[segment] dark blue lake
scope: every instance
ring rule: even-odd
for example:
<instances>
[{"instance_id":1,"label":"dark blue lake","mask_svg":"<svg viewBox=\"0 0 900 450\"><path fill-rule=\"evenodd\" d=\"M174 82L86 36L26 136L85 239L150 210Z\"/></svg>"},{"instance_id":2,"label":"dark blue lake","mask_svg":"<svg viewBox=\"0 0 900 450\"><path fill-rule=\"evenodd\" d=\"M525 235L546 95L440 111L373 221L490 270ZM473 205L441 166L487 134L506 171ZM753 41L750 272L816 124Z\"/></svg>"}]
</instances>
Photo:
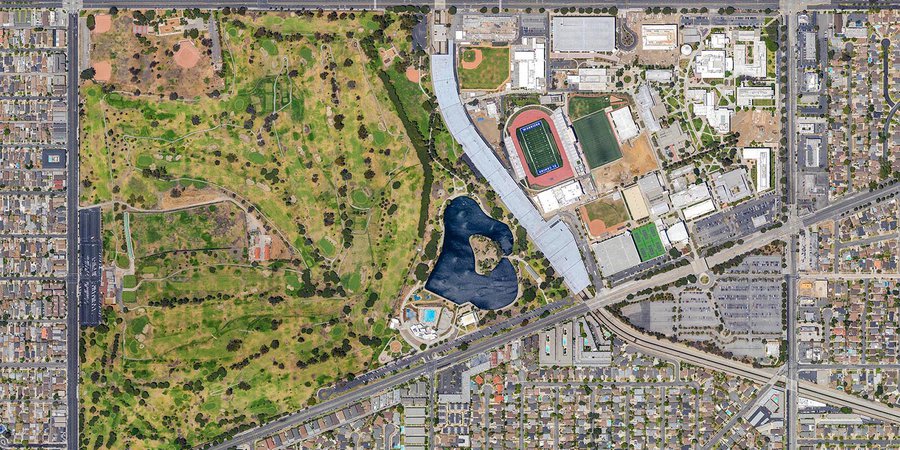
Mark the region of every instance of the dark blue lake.
<instances>
[{"instance_id":1,"label":"dark blue lake","mask_svg":"<svg viewBox=\"0 0 900 450\"><path fill-rule=\"evenodd\" d=\"M457 197L451 201L444 212L444 240L437 262L426 283L426 289L458 304L470 302L479 308L492 310L505 307L514 301L518 293L518 282L515 270L511 262L504 257L489 275L483 275L476 272L474 252L470 244L470 237L474 235L486 236L499 244L503 255L510 255L513 247L513 234L507 225L488 216L481 208L476 201L469 197Z\"/></svg>"}]
</instances>

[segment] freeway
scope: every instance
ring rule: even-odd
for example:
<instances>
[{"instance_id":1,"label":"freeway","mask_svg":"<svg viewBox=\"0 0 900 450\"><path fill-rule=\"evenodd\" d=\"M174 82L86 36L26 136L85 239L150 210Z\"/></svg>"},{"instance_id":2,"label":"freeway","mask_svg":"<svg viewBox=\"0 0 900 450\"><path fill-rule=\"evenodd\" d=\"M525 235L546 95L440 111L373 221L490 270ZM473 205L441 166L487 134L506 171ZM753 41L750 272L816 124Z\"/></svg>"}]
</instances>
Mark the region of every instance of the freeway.
<instances>
[{"instance_id":1,"label":"freeway","mask_svg":"<svg viewBox=\"0 0 900 450\"><path fill-rule=\"evenodd\" d=\"M473 344L466 350L453 353L442 358L429 360L423 365L416 367L407 367L394 375L371 383L337 398L328 400L294 414L289 415L239 435L231 440L208 447L213 450L223 450L242 445L247 445L284 429L299 425L311 419L328 412L367 398L375 394L412 380L429 373L448 368L510 341L524 337L563 321L571 320L587 313L589 309L585 303L579 303L555 314L514 329L506 333L497 335Z\"/></svg>"},{"instance_id":2,"label":"freeway","mask_svg":"<svg viewBox=\"0 0 900 450\"><path fill-rule=\"evenodd\" d=\"M66 289L67 310L67 385L66 389L67 405L67 448L73 450L79 449L79 410L78 393L79 371L78 274L79 270L78 259L78 246L79 160L78 154L79 106L78 83L79 78L78 61L78 13L71 13L68 17L67 40L68 44L67 77L67 185L66 189L67 199L67 281Z\"/></svg>"}]
</instances>

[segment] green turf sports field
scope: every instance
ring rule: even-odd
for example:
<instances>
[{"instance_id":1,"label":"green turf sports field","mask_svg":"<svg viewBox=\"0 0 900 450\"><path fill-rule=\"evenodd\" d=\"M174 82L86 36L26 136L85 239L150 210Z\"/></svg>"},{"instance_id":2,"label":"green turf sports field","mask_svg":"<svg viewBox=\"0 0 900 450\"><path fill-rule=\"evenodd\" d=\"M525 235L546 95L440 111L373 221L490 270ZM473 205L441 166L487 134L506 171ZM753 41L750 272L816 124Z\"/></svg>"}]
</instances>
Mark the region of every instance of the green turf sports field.
<instances>
[{"instance_id":1,"label":"green turf sports field","mask_svg":"<svg viewBox=\"0 0 900 450\"><path fill-rule=\"evenodd\" d=\"M590 168L594 169L621 158L622 154L606 114L602 111L598 111L572 122L576 136L581 145Z\"/></svg>"},{"instance_id":2,"label":"green turf sports field","mask_svg":"<svg viewBox=\"0 0 900 450\"><path fill-rule=\"evenodd\" d=\"M537 177L563 166L561 156L550 131L549 125L546 120L541 119L518 128L516 132L518 140L522 148L529 169L533 176Z\"/></svg>"},{"instance_id":3,"label":"green turf sports field","mask_svg":"<svg viewBox=\"0 0 900 450\"><path fill-rule=\"evenodd\" d=\"M502 86L509 79L510 71L510 47L477 47L483 58L482 62L476 67L472 69L466 69L462 67L462 61L469 62L474 60L474 48L467 48L463 50L460 60L459 71L458 70L461 89L494 90Z\"/></svg>"},{"instance_id":4,"label":"green turf sports field","mask_svg":"<svg viewBox=\"0 0 900 450\"><path fill-rule=\"evenodd\" d=\"M601 111L610 106L610 99L608 95L604 95L600 96L575 96L570 98L568 102L568 112L570 120L574 121L598 111Z\"/></svg>"},{"instance_id":5,"label":"green turf sports field","mask_svg":"<svg viewBox=\"0 0 900 450\"><path fill-rule=\"evenodd\" d=\"M603 222L607 226L614 226L630 219L624 202L620 200L616 201L609 198L601 199L585 205L585 210L590 221L599 220Z\"/></svg>"},{"instance_id":6,"label":"green turf sports field","mask_svg":"<svg viewBox=\"0 0 900 450\"><path fill-rule=\"evenodd\" d=\"M648 223L632 230L632 237L637 248L640 258L642 262L664 255L665 251L655 224L653 223Z\"/></svg>"}]
</instances>

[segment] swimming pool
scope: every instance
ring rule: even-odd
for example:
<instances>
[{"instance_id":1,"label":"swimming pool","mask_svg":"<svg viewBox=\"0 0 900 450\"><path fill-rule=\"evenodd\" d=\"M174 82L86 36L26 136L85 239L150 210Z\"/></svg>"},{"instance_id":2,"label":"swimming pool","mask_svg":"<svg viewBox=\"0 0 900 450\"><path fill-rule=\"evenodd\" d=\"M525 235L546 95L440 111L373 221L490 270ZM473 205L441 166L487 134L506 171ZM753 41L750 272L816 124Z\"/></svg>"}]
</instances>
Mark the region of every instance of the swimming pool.
<instances>
[{"instance_id":1,"label":"swimming pool","mask_svg":"<svg viewBox=\"0 0 900 450\"><path fill-rule=\"evenodd\" d=\"M436 318L436 311L433 309L428 309L424 311L424 322L431 323L435 322Z\"/></svg>"}]
</instances>

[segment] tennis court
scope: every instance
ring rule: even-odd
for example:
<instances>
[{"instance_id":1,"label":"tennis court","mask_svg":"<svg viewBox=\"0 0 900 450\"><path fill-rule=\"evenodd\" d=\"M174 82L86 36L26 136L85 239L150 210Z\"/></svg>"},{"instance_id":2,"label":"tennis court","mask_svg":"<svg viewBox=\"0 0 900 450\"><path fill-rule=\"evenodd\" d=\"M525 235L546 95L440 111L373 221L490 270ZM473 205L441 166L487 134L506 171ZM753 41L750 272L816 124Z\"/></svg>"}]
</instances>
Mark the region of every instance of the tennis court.
<instances>
[{"instance_id":1,"label":"tennis court","mask_svg":"<svg viewBox=\"0 0 900 450\"><path fill-rule=\"evenodd\" d=\"M632 237L642 262L656 258L663 255L665 251L655 224L653 223L648 223L632 230Z\"/></svg>"},{"instance_id":2,"label":"tennis court","mask_svg":"<svg viewBox=\"0 0 900 450\"><path fill-rule=\"evenodd\" d=\"M572 122L577 139L581 145L590 168L593 169L617 160L623 156L606 114L602 111L597 111Z\"/></svg>"},{"instance_id":3,"label":"tennis court","mask_svg":"<svg viewBox=\"0 0 900 450\"><path fill-rule=\"evenodd\" d=\"M563 162L558 149L553 141L548 123L543 118L516 129L517 138L522 144L522 149L525 155L526 162L532 175L539 176L561 167Z\"/></svg>"}]
</instances>

